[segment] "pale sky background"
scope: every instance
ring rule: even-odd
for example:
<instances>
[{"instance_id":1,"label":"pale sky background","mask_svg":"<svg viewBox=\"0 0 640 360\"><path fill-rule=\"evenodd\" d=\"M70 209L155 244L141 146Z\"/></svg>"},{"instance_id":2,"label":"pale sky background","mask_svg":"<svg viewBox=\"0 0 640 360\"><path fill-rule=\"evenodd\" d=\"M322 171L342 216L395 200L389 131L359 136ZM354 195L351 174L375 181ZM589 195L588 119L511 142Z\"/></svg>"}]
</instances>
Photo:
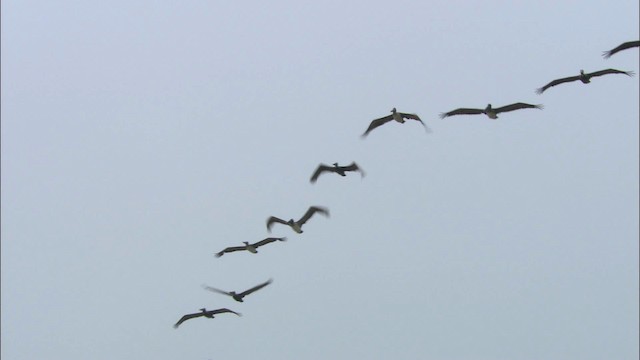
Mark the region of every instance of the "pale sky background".
<instances>
[{"instance_id":1,"label":"pale sky background","mask_svg":"<svg viewBox=\"0 0 640 360\"><path fill-rule=\"evenodd\" d=\"M42 359L639 359L639 76L613 75L557 86L538 96L533 90L554 79L609 68L639 72L637 47L603 60L601 52L639 37L639 1L68 1L2 1L2 152L1 359ZM265 220L270 215L299 218L311 204L329 207L331 218L313 217L299 236L284 226L274 226L272 236L287 236L289 241L267 245L256 255L245 252L213 257L220 249L267 238ZM546 106L503 114L495 121L479 115L439 119L437 114L461 107L502 106L519 101ZM384 124L363 141L359 137L373 119L387 115L392 108L418 114L434 131L427 135L417 122ZM367 173L367 177L323 175L314 186L307 180L319 162L345 164L355 160ZM239 292L271 278L274 283L239 302L201 289L201 283ZM172 326L181 316L201 309L227 307L244 314L186 321L177 331Z\"/></svg>"}]
</instances>

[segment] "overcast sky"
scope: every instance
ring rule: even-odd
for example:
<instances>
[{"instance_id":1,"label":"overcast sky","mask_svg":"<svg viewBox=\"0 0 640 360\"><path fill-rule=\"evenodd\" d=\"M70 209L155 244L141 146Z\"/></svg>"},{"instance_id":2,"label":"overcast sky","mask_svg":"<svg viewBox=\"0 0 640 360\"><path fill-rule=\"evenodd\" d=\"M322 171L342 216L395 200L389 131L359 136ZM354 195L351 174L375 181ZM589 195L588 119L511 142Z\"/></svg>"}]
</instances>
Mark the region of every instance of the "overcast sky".
<instances>
[{"instance_id":1,"label":"overcast sky","mask_svg":"<svg viewBox=\"0 0 640 360\"><path fill-rule=\"evenodd\" d=\"M2 138L1 359L510 359L639 359L639 76L610 75L557 86L538 96L533 90L555 79L610 68L639 72L637 47L603 60L601 52L639 38L639 1L164 1L2 1ZM500 114L496 121L482 115L439 118L438 114L462 107L502 106L516 102L545 105L543 110L529 109ZM269 216L298 219L311 204L329 207L331 217L313 216L300 235L277 223L269 234L264 223ZM418 122L389 123L360 138L372 119L390 114L391 109L418 114L434 132L428 135ZM365 170L367 176L323 174L314 186L308 180L318 163L355 162ZM216 259L214 252L270 236L286 236L288 240L261 247L258 254L237 251ZM226 290L244 290L271 278L273 283L240 302L202 289L202 283ZM172 326L181 316L202 309L230 308L243 314L191 319L175 330Z\"/></svg>"}]
</instances>

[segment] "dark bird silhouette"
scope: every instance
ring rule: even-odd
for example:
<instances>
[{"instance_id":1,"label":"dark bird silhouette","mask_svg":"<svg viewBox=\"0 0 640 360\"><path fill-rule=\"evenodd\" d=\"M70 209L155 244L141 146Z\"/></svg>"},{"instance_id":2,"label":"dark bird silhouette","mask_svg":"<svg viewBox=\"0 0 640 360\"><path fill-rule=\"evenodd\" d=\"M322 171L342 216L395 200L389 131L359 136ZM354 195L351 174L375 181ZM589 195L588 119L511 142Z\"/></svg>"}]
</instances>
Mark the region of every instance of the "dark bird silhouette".
<instances>
[{"instance_id":1,"label":"dark bird silhouette","mask_svg":"<svg viewBox=\"0 0 640 360\"><path fill-rule=\"evenodd\" d=\"M424 127L427 132L432 132L416 114L402 113L396 111L396 107L391 110L392 114L372 121L367 129L360 137L365 137L374 129L390 121L394 120L399 123L405 123L405 119L410 119L419 121Z\"/></svg>"},{"instance_id":2,"label":"dark bird silhouette","mask_svg":"<svg viewBox=\"0 0 640 360\"><path fill-rule=\"evenodd\" d=\"M236 293L235 291L228 292L209 286L203 285L203 288L210 291L230 296L235 300L239 302L243 302L243 298L248 295L272 283L270 278L268 281L253 287L247 290L240 293Z\"/></svg>"},{"instance_id":3,"label":"dark bird silhouette","mask_svg":"<svg viewBox=\"0 0 640 360\"><path fill-rule=\"evenodd\" d=\"M178 328L178 326L187 320L198 317L214 318L214 314L227 313L232 313L238 315L236 316L241 316L241 314L231 310L224 308L213 310L206 310L206 308L200 308L201 312L197 313L187 314L182 317L177 323L173 325L174 328Z\"/></svg>"},{"instance_id":4,"label":"dark bird silhouette","mask_svg":"<svg viewBox=\"0 0 640 360\"><path fill-rule=\"evenodd\" d=\"M249 244L248 242L242 242L245 244L244 246L228 247L221 251L215 254L216 257L221 257L225 253L237 251L248 251L254 254L258 252L257 248L265 245L275 241L286 241L286 237L281 237L279 238L275 237L273 238L267 238L253 244Z\"/></svg>"},{"instance_id":5,"label":"dark bird silhouette","mask_svg":"<svg viewBox=\"0 0 640 360\"><path fill-rule=\"evenodd\" d=\"M287 221L281 219L274 216L269 217L266 224L269 231L271 231L271 228L274 223L279 223L290 226L296 233L301 233L303 232L301 228L303 224L304 224L317 212L324 215L328 217L329 213L328 209L321 207L311 206L303 216L297 221L291 219Z\"/></svg>"},{"instance_id":6,"label":"dark bird silhouette","mask_svg":"<svg viewBox=\"0 0 640 360\"><path fill-rule=\"evenodd\" d=\"M554 80L550 82L546 85L536 90L536 93L541 94L547 89L554 86L564 83L576 81L580 81L585 84L590 83L590 79L593 77L601 76L609 74L624 74L628 76L633 76L635 72L629 71L622 71L614 69L607 69L603 70L590 73L586 73L582 70L580 70L580 75L563 78Z\"/></svg>"},{"instance_id":7,"label":"dark bird silhouette","mask_svg":"<svg viewBox=\"0 0 640 360\"><path fill-rule=\"evenodd\" d=\"M635 47L640 47L640 41L631 41L629 42L625 42L613 49L606 51L603 52L603 57L606 59L610 57L616 53L620 51Z\"/></svg>"},{"instance_id":8,"label":"dark bird silhouette","mask_svg":"<svg viewBox=\"0 0 640 360\"><path fill-rule=\"evenodd\" d=\"M361 173L361 177L365 177L365 174L355 162L353 162L347 166L339 166L338 163L333 163L333 166L329 166L321 163L312 175L310 179L310 183L315 183L320 175L324 172L333 172L338 174L342 176L346 176L345 172L352 171L358 171Z\"/></svg>"},{"instance_id":9,"label":"dark bird silhouette","mask_svg":"<svg viewBox=\"0 0 640 360\"><path fill-rule=\"evenodd\" d=\"M491 119L498 119L497 114L504 112L508 112L521 109L531 108L542 109L544 105L533 105L519 102L509 105L497 108L493 108L489 103L485 109L465 108L459 108L455 110L445 113L440 113L440 118L444 119L446 117L458 115L468 115L483 114L487 115Z\"/></svg>"}]
</instances>

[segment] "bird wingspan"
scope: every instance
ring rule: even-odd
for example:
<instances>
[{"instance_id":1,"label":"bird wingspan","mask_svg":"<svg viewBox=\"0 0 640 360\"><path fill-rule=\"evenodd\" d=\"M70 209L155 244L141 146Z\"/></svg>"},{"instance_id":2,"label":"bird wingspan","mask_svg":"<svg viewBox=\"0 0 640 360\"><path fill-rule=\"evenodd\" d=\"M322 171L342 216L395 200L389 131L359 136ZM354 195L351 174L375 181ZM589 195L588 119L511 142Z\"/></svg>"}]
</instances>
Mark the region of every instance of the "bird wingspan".
<instances>
[{"instance_id":1,"label":"bird wingspan","mask_svg":"<svg viewBox=\"0 0 640 360\"><path fill-rule=\"evenodd\" d=\"M353 162L350 164L345 166L341 166L340 168L345 171L361 171L361 170L355 162Z\"/></svg>"},{"instance_id":2,"label":"bird wingspan","mask_svg":"<svg viewBox=\"0 0 640 360\"><path fill-rule=\"evenodd\" d=\"M285 221L281 219L274 216L272 216L268 218L266 224L268 230L271 231L271 226L272 228L273 223L282 223L280 224L288 225L289 224Z\"/></svg>"},{"instance_id":3,"label":"bird wingspan","mask_svg":"<svg viewBox=\"0 0 640 360\"><path fill-rule=\"evenodd\" d=\"M324 164L320 164L312 175L310 179L311 184L312 183L315 183L320 174L325 171L334 171L334 168L326 165Z\"/></svg>"},{"instance_id":4,"label":"bird wingspan","mask_svg":"<svg viewBox=\"0 0 640 360\"><path fill-rule=\"evenodd\" d=\"M276 241L284 241L287 239L283 237L282 238L272 237L270 238L266 238L251 245L256 248L270 243Z\"/></svg>"},{"instance_id":5,"label":"bird wingspan","mask_svg":"<svg viewBox=\"0 0 640 360\"><path fill-rule=\"evenodd\" d=\"M421 122L423 122L422 121L418 115L414 114L404 113L400 113L400 114L403 118L417 120Z\"/></svg>"},{"instance_id":6,"label":"bird wingspan","mask_svg":"<svg viewBox=\"0 0 640 360\"><path fill-rule=\"evenodd\" d=\"M216 257L219 257L226 253L237 251L246 250L246 248L242 246L238 246L240 247L228 247L216 254Z\"/></svg>"},{"instance_id":7,"label":"bird wingspan","mask_svg":"<svg viewBox=\"0 0 640 360\"><path fill-rule=\"evenodd\" d=\"M241 316L241 314L232 310L225 308L220 308L222 309L210 310L212 311L207 311L208 314L212 314L228 313L232 313L238 315L236 316Z\"/></svg>"},{"instance_id":8,"label":"bird wingspan","mask_svg":"<svg viewBox=\"0 0 640 360\"><path fill-rule=\"evenodd\" d=\"M547 89L550 87L552 87L562 83L571 82L576 81L580 79L580 76L570 76L572 77L568 77L554 80L550 82L544 86L536 90L536 93L541 94Z\"/></svg>"},{"instance_id":9,"label":"bird wingspan","mask_svg":"<svg viewBox=\"0 0 640 360\"><path fill-rule=\"evenodd\" d=\"M534 108L541 109L544 107L541 105L534 105L518 102L520 103L516 103L497 108L493 110L497 113L506 112L527 108Z\"/></svg>"},{"instance_id":10,"label":"bird wingspan","mask_svg":"<svg viewBox=\"0 0 640 360\"><path fill-rule=\"evenodd\" d=\"M631 42L627 42L623 43L615 48L611 50L603 52L603 56L604 58L608 58L614 54L618 52L629 48L636 47L640 47L640 41L629 41Z\"/></svg>"},{"instance_id":11,"label":"bird wingspan","mask_svg":"<svg viewBox=\"0 0 640 360\"><path fill-rule=\"evenodd\" d=\"M206 290L207 290L230 296L232 296L230 293L216 288L205 285L202 285L202 287Z\"/></svg>"},{"instance_id":12,"label":"bird wingspan","mask_svg":"<svg viewBox=\"0 0 640 360\"><path fill-rule=\"evenodd\" d=\"M446 113L442 113L440 114L440 118L444 119L446 117L457 115L467 115L482 114L484 110L480 109L470 108L459 108L452 111Z\"/></svg>"},{"instance_id":13,"label":"bird wingspan","mask_svg":"<svg viewBox=\"0 0 640 360\"><path fill-rule=\"evenodd\" d=\"M272 283L272 279L269 279L267 282L257 285L239 294L242 298L243 297L252 293Z\"/></svg>"},{"instance_id":14,"label":"bird wingspan","mask_svg":"<svg viewBox=\"0 0 640 360\"><path fill-rule=\"evenodd\" d=\"M418 121L424 126L428 133L430 129L426 126L426 125L419 117L419 116L415 114L401 113L400 114L403 118L416 120Z\"/></svg>"},{"instance_id":15,"label":"bird wingspan","mask_svg":"<svg viewBox=\"0 0 640 360\"><path fill-rule=\"evenodd\" d=\"M307 222L316 212L320 212L322 214L329 217L329 213L328 209L322 207L312 206L311 206L304 215L304 216L300 218L297 222L300 226L301 225Z\"/></svg>"},{"instance_id":16,"label":"bird wingspan","mask_svg":"<svg viewBox=\"0 0 640 360\"><path fill-rule=\"evenodd\" d=\"M588 74L588 76L592 77L603 76L601 75L612 74L624 74L628 76L633 76L635 73L632 71L623 71L615 69L605 69Z\"/></svg>"},{"instance_id":17,"label":"bird wingspan","mask_svg":"<svg viewBox=\"0 0 640 360\"><path fill-rule=\"evenodd\" d=\"M393 115L389 115L384 117L383 117L372 121L367 129L361 136L364 137L371 131L376 128L392 120L393 119Z\"/></svg>"},{"instance_id":18,"label":"bird wingspan","mask_svg":"<svg viewBox=\"0 0 640 360\"><path fill-rule=\"evenodd\" d=\"M181 317L179 321L175 324L173 326L174 328L178 328L182 323L189 319L199 317L205 315L202 313L194 313L192 314L187 314Z\"/></svg>"},{"instance_id":19,"label":"bird wingspan","mask_svg":"<svg viewBox=\"0 0 640 360\"><path fill-rule=\"evenodd\" d=\"M359 166L356 162L352 162L352 163L341 168L345 171L356 171L360 172L362 178L363 177L366 175L366 174L364 170L360 167Z\"/></svg>"}]
</instances>

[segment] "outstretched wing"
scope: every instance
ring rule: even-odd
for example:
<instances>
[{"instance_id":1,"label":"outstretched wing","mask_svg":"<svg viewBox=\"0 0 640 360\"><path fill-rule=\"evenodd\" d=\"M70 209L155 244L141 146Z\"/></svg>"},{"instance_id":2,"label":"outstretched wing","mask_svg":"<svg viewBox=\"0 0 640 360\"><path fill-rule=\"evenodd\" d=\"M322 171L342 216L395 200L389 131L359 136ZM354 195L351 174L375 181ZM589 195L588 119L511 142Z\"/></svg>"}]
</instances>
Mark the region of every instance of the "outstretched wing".
<instances>
[{"instance_id":1,"label":"outstretched wing","mask_svg":"<svg viewBox=\"0 0 640 360\"><path fill-rule=\"evenodd\" d=\"M364 177L364 171L354 162L352 162L352 163L346 166L342 166L341 169L345 171L357 171L361 172Z\"/></svg>"},{"instance_id":2,"label":"outstretched wing","mask_svg":"<svg viewBox=\"0 0 640 360\"><path fill-rule=\"evenodd\" d=\"M604 58L608 58L614 54L618 52L629 48L636 47L640 47L640 41L629 41L631 42L626 42L611 50L603 52L603 56Z\"/></svg>"},{"instance_id":3,"label":"outstretched wing","mask_svg":"<svg viewBox=\"0 0 640 360\"><path fill-rule=\"evenodd\" d=\"M614 69L606 69L604 70L598 71L588 74L587 75L591 77L595 77L604 75L609 74L624 74L628 76L633 76L635 73L632 71L622 71Z\"/></svg>"},{"instance_id":4,"label":"outstretched wing","mask_svg":"<svg viewBox=\"0 0 640 360\"><path fill-rule=\"evenodd\" d=\"M311 177L310 180L311 183L315 183L320 174L325 171L332 171L336 168L328 166L324 164L320 164Z\"/></svg>"},{"instance_id":5,"label":"outstretched wing","mask_svg":"<svg viewBox=\"0 0 640 360\"><path fill-rule=\"evenodd\" d=\"M249 289L239 294L242 298L243 297L252 293L272 283L272 279L269 279L267 282L260 284Z\"/></svg>"},{"instance_id":6,"label":"outstretched wing","mask_svg":"<svg viewBox=\"0 0 640 360\"><path fill-rule=\"evenodd\" d=\"M507 112L521 109L530 108L542 109L544 105L538 104L540 105L534 105L523 103L515 103L513 104L494 109L495 113Z\"/></svg>"},{"instance_id":7,"label":"outstretched wing","mask_svg":"<svg viewBox=\"0 0 640 360\"><path fill-rule=\"evenodd\" d=\"M271 238L267 238L251 245L256 248L267 244L276 241L285 241L286 239L286 237L276 238L278 237L275 237Z\"/></svg>"},{"instance_id":8,"label":"outstretched wing","mask_svg":"<svg viewBox=\"0 0 640 360\"><path fill-rule=\"evenodd\" d=\"M401 113L400 114L403 118L416 120L420 122L423 126L427 132L432 132L430 128L420 119L418 115L415 114Z\"/></svg>"},{"instance_id":9,"label":"outstretched wing","mask_svg":"<svg viewBox=\"0 0 640 360\"><path fill-rule=\"evenodd\" d=\"M571 76L573 77L568 77L554 80L550 82L546 85L540 88L536 89L536 93L538 94L542 94L545 90L549 88L563 83L576 81L580 79L580 76Z\"/></svg>"},{"instance_id":10,"label":"outstretched wing","mask_svg":"<svg viewBox=\"0 0 640 360\"><path fill-rule=\"evenodd\" d=\"M393 119L393 115L389 115L384 117L383 117L372 121L367 129L361 136L362 137L366 137L370 131L371 132L374 129L392 120Z\"/></svg>"},{"instance_id":11,"label":"outstretched wing","mask_svg":"<svg viewBox=\"0 0 640 360\"><path fill-rule=\"evenodd\" d=\"M236 316L241 316L241 314L226 308L220 308L222 309L211 310L206 312L213 315L215 314L226 313L232 313L238 315Z\"/></svg>"},{"instance_id":12,"label":"outstretched wing","mask_svg":"<svg viewBox=\"0 0 640 360\"><path fill-rule=\"evenodd\" d=\"M203 316L203 313L195 313L191 314L188 314L183 316L177 323L172 326L175 328L176 328L185 321L190 319L198 317Z\"/></svg>"},{"instance_id":13,"label":"outstretched wing","mask_svg":"<svg viewBox=\"0 0 640 360\"><path fill-rule=\"evenodd\" d=\"M307 222L316 212L318 212L326 216L329 216L329 212L327 208L314 206L311 206L304 215L304 216L300 218L297 222L300 226Z\"/></svg>"},{"instance_id":14,"label":"outstretched wing","mask_svg":"<svg viewBox=\"0 0 640 360\"><path fill-rule=\"evenodd\" d=\"M232 296L230 293L216 288L205 285L202 285L202 287L206 290L207 290L230 296Z\"/></svg>"},{"instance_id":15,"label":"outstretched wing","mask_svg":"<svg viewBox=\"0 0 640 360\"><path fill-rule=\"evenodd\" d=\"M417 120L421 122L423 122L422 121L417 114L401 113L399 113L403 118Z\"/></svg>"},{"instance_id":16,"label":"outstretched wing","mask_svg":"<svg viewBox=\"0 0 640 360\"><path fill-rule=\"evenodd\" d=\"M225 249L214 255L217 257L220 257L225 253L237 251L246 250L246 248L241 246L242 247L228 247Z\"/></svg>"},{"instance_id":17,"label":"outstretched wing","mask_svg":"<svg viewBox=\"0 0 640 360\"><path fill-rule=\"evenodd\" d=\"M443 119L446 117L458 115L468 115L483 114L483 110L481 109L467 108L459 108L452 111L445 113L441 113L439 118Z\"/></svg>"},{"instance_id":18,"label":"outstretched wing","mask_svg":"<svg viewBox=\"0 0 640 360\"><path fill-rule=\"evenodd\" d=\"M288 225L289 224L285 221L281 219L274 216L272 216L267 219L266 225L269 232L271 231L271 226L272 228L273 223L280 223L286 225Z\"/></svg>"}]
</instances>

